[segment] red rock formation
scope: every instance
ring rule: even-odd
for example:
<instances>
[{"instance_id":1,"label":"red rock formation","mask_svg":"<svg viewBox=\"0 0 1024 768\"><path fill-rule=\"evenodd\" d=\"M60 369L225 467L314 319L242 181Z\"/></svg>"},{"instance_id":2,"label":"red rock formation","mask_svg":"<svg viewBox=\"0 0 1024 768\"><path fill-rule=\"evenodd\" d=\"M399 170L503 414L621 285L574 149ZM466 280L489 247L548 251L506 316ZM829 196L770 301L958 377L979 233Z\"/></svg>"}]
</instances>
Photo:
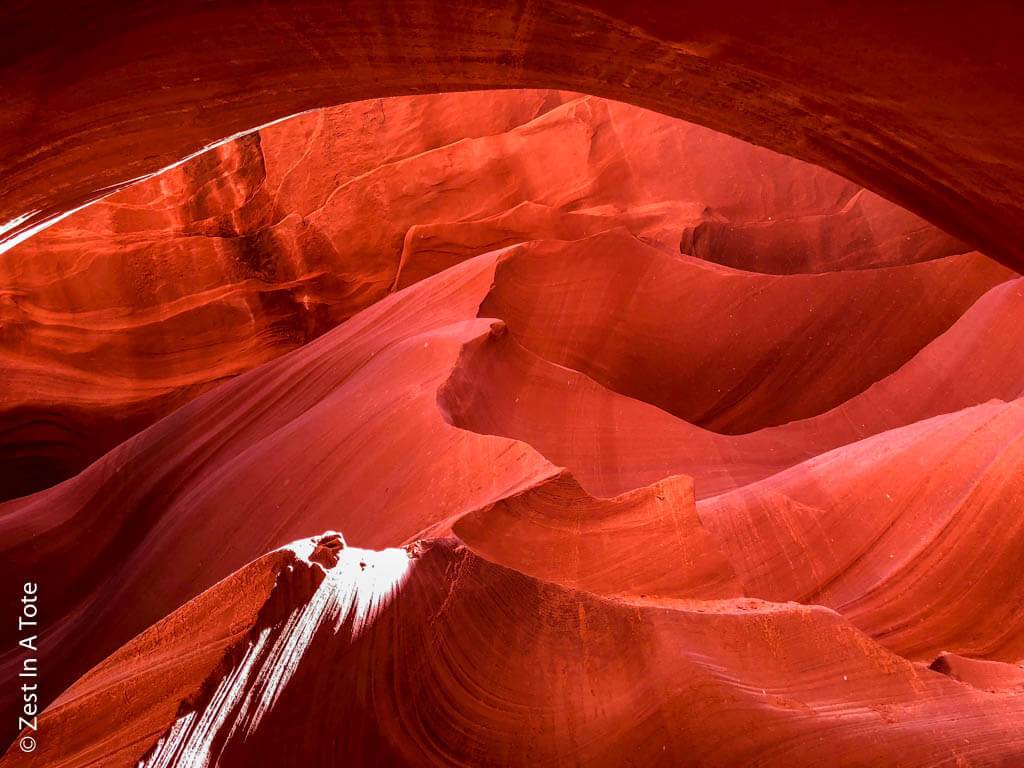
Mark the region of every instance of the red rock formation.
<instances>
[{"instance_id":1,"label":"red rock formation","mask_svg":"<svg viewBox=\"0 0 1024 768\"><path fill-rule=\"evenodd\" d=\"M164 677L185 696L178 711L153 698L131 697L123 704L124 719L108 722L114 748L101 753L107 765L173 765L187 759L202 765L409 764L535 765L542 762L793 766L815 764L825 739L834 765L893 764L930 767L952 755L971 765L1009 764L1024 748L1020 730L1021 698L1006 692L984 693L890 654L826 608L753 600L607 599L559 587L489 563L451 540L418 543L414 548L379 551L344 549L337 565L325 570L307 560L315 542L299 542L248 566L139 637L71 688L45 715L42 723L64 739L41 756L54 765L82 765L97 755L90 740L96 718L109 714L109 697L149 686L138 658L166 657ZM209 648L191 627L217 625L227 589L247 607L216 671L180 652L184 648ZM33 764L15 754L7 761L13 766ZM627 579L634 563L620 564Z\"/></svg>"},{"instance_id":2,"label":"red rock formation","mask_svg":"<svg viewBox=\"0 0 1024 768\"><path fill-rule=\"evenodd\" d=\"M743 594L731 567L703 527L695 510L692 479L677 476L611 499L591 498L567 472L554 478L460 518L453 528L455 535L489 560L547 581L598 594L712 599Z\"/></svg>"},{"instance_id":3,"label":"red rock formation","mask_svg":"<svg viewBox=\"0 0 1024 768\"><path fill-rule=\"evenodd\" d=\"M774 600L797 600L834 607L875 638L910 659L931 659L944 650L1007 661L1024 658L1018 573L1024 552L1019 519L1009 514L1022 500L1020 440L1021 404L995 402L903 427L825 454L768 479L703 502L699 514L726 552L750 594Z\"/></svg>"},{"instance_id":4,"label":"red rock formation","mask_svg":"<svg viewBox=\"0 0 1024 768\"><path fill-rule=\"evenodd\" d=\"M445 165L434 153L446 156L454 143L474 138L484 142L530 120L565 98L556 93L537 93L508 99L491 94L364 103L309 115L233 142L83 211L16 249L0 268L4 301L0 308L5 379L0 388L0 425L6 462L22 466L2 490L7 498L43 487L73 474L120 442L213 385L313 339L384 294L394 279L396 254L408 223L433 216L432 208L451 211L444 192L459 183L442 171L428 177L424 164ZM430 196L412 199L386 180L396 169L420 180ZM345 235L331 239L308 216L326 211ZM326 198L345 187L343 211ZM393 210L381 204L390 194Z\"/></svg>"},{"instance_id":5,"label":"red rock formation","mask_svg":"<svg viewBox=\"0 0 1024 768\"><path fill-rule=\"evenodd\" d=\"M946 243L953 252L965 250L932 226L874 197L869 221L884 223L879 238L862 230L849 235L846 210L863 208L864 191L830 173L714 133L629 106L557 92L492 92L363 102L304 115L237 140L85 209L11 251L0 267L0 356L7 374L0 384L0 453L11 470L0 485L0 499L22 495L69 477L124 440L210 387L312 340L395 288L401 288L473 255L529 239L577 239L618 227L674 252L689 228L711 216L744 227L803 217L822 221L839 242L809 242L801 233L777 232L775 243L800 261L835 259L847 264L850 237L884 262L901 256L904 237Z\"/></svg>"},{"instance_id":6,"label":"red rock formation","mask_svg":"<svg viewBox=\"0 0 1024 768\"><path fill-rule=\"evenodd\" d=\"M615 391L651 403L690 422L722 433L741 433L815 415L842 402L897 369L930 340L943 331L985 291L1011 274L977 253L901 267L780 278L730 270L665 254L619 232L567 245L560 243L530 244L500 264L495 287L481 308L483 315L503 318L524 346L551 361L582 372Z\"/></svg>"},{"instance_id":7,"label":"red rock formation","mask_svg":"<svg viewBox=\"0 0 1024 768\"><path fill-rule=\"evenodd\" d=\"M944 466L942 478L969 477L977 447L1006 445L983 432L966 446L915 425L839 451L856 471L839 470L832 479L870 488L873 496L850 490L843 497L884 514L878 498L899 488L898 522L882 515L869 526L864 513L830 505L831 517L815 519L813 501L803 502L809 531L787 521L795 550L785 557L795 574L821 574L822 582L805 589L788 587L787 570L770 570L772 595L752 575L750 563L775 563L772 517L746 515L736 523L758 535L725 530L734 495L718 496L695 511L686 480L663 484L607 501L594 499L523 442L464 431L448 423L467 358L495 347L525 352L497 320L473 319L503 282L498 262L511 263L525 251L517 249L477 257L390 297L310 345L220 387L133 438L77 477L49 492L6 505L0 520L5 562L12 572L39 572L43 562L61 562L44 580L51 613L51 641L42 658L60 688L144 629L256 555L313 528L339 527L355 542L387 547L452 530L482 555L536 579L674 610L665 599L699 598L684 615L732 617L738 606L706 600L741 593L831 603L881 643L920 659L935 655L933 647L1004 659L1017 658L1015 600L1003 601L1012 582L1016 537L979 539L1017 487L1009 453L990 474L1000 497L983 490L969 508L953 502L933 527L964 526L959 540L968 551L981 546L989 566L962 603L952 594L928 593L948 607L936 613L901 583L921 567L952 585L942 569L963 569L965 558L936 541L933 555L916 555L916 546L930 543L917 510L934 503L914 488L932 476L927 467ZM894 634L886 598L864 571L923 609L926 623L911 625L909 635ZM706 742L673 724L664 744L716 753L727 731L753 729L763 704L753 704L752 720L723 721L723 734ZM935 685L931 670L894 673L895 655L862 683L907 691ZM921 714L901 720L900 732L931 732L932 726L908 723L943 716L933 707L972 707L945 691L924 696ZM765 505L781 495L771 485L821 474L803 465L735 492ZM407 736L366 736L363 755L421 754ZM810 534L859 551L878 529L897 539L873 545L881 564L850 560ZM950 748L909 736L878 742L878 760L911 742L923 762ZM983 756L1015 753L1019 746L986 730L970 731ZM507 749L498 729L489 747L467 747L484 734L448 744L446 754ZM93 716L57 705L52 714L72 733ZM196 672L191 695L166 693L199 704L202 690L221 684ZM821 591L837 571L852 585L835 598ZM463 616L455 626L486 626L492 632L493 618ZM749 686L740 655L722 661ZM569 749L554 732L538 754ZM757 679L761 687L790 690L793 680L769 682L763 671ZM776 616L778 608L747 603L754 616ZM626 747L594 742L606 760ZM965 461L963 474L947 458L951 445ZM738 759L764 745L756 741L723 759ZM764 738L776 739L791 726L775 723ZM805 759L794 731L797 752L781 752L779 759ZM960 632L991 626L975 643ZM795 700L815 709L814 695L802 690ZM817 609L794 607L782 611L813 618ZM871 472L874 467L903 485L888 485ZM618 635L603 630L596 653ZM542 640L536 652L566 654ZM1006 705L989 703L1000 716L1013 717ZM828 553L831 573L812 558ZM704 632L721 633L724 629L716 618ZM81 750L100 750L83 734ZM905 448L877 451L876 442ZM166 569L167 562L190 565L184 569ZM982 714L993 728L1003 720ZM85 531L92 546L78 546ZM18 661L8 654L7 673ZM210 542L222 542L210 558Z\"/></svg>"},{"instance_id":8,"label":"red rock formation","mask_svg":"<svg viewBox=\"0 0 1024 768\"><path fill-rule=\"evenodd\" d=\"M928 667L981 690L996 692L1010 690L1019 692L1024 686L1024 666L969 658L950 653L943 653Z\"/></svg>"},{"instance_id":9,"label":"red rock formation","mask_svg":"<svg viewBox=\"0 0 1024 768\"><path fill-rule=\"evenodd\" d=\"M765 221L737 222L718 217L711 217L684 231L680 247L683 252L743 270L772 273L828 272L843 269L860 269L901 265L952 255L967 250L961 243L866 190L861 190L836 212L779 218L770 215Z\"/></svg>"},{"instance_id":10,"label":"red rock formation","mask_svg":"<svg viewBox=\"0 0 1024 768\"><path fill-rule=\"evenodd\" d=\"M80 211L8 251L0 267L0 318L6 495L65 478L48 489L0 503L0 584L37 580L46 610L37 752L14 740L2 766L619 765L1015 765L1022 762L1024 502L1024 359L1013 340L1024 310L1022 279L939 229L834 173L638 108L557 91L460 94L365 102L313 112L235 140ZM746 91L756 108L726 127L830 164L930 213L958 211L941 223L1012 262L1017 252L1000 228L1018 215L982 162L999 142L950 149L929 101L909 97L904 118L878 124L893 83L877 73L872 97L851 91L839 71L824 96L775 80L793 61L732 70L742 40L696 26L688 54L657 3L649 11L586 16L630 52L647 50L637 101L668 109L685 81L718 84L692 112L716 122L725 96ZM0 132L0 175L22 185L0 204L38 206L26 225L180 149L244 117L324 103L327 86L284 79L276 100L261 85L291 42L269 49L247 105L230 86L172 141L152 110L220 84L179 86L140 100L136 132L110 139L117 99L98 104L93 140L83 139L74 109L29 166L11 169ZM526 11L509 69L528 82L547 35L585 8ZM343 60L317 10L291 19L292 42L316 40L321 64L294 63L295 78ZM283 27L241 33L217 2L176 17L223 20L233 44L207 53L182 36L198 73L238 44ZM473 71L487 82L488 56L386 86L400 92L426 76L441 84ZM13 623L0 628L0 676L15 680L23 655ZM53 159L89 145L89 160L39 188ZM110 172L96 165L128 141L152 143L146 160L131 152ZM123 42L147 38L136 22L163 16L143 7L124 16ZM453 25L453 51L480 34L476 16ZM374 27L380 11L353 3L352 26ZM686 60L675 86L648 79ZM433 59L412 40L403 67ZM19 690L0 688L3 712L19 708ZM752 121L790 116L790 135ZM333 86L344 99L350 72L339 70ZM156 45L153 70L175 59ZM907 82L931 82L932 73L913 68ZM806 141L837 133L828 151ZM972 169L972 184L947 183Z\"/></svg>"},{"instance_id":11,"label":"red rock formation","mask_svg":"<svg viewBox=\"0 0 1024 768\"><path fill-rule=\"evenodd\" d=\"M50 642L41 652L55 690L62 690L84 671L139 632L261 553L315 530L338 528L356 545L392 546L550 477L559 471L525 443L479 435L450 426L437 406L436 389L446 381L464 343L488 334L497 321L474 317L492 281L495 255L485 255L382 301L318 340L213 390L113 450L76 477L45 492L3 505L0 527L5 575L39 572L45 562L61 562L61 568L39 576L49 596ZM17 663L17 652L4 656L5 674ZM80 547L81 536L88 536L90 547ZM189 566L168 569L169 561ZM209 542L219 542L212 557Z\"/></svg>"},{"instance_id":12,"label":"red rock formation","mask_svg":"<svg viewBox=\"0 0 1024 768\"><path fill-rule=\"evenodd\" d=\"M525 6L498 0L401 0L384 10L376 0L348 0L343 13L325 0L275 0L259 6L234 0L164 4L110 0L101 8L64 3L41 24L37 9L22 1L4 4L0 27L9 31L0 78L6 85L0 135L0 219L14 235L236 133L311 109L370 97L493 87L560 87L617 99L678 116L824 166L899 202L1014 267L1023 263L1019 234L1024 212L1018 191L1024 182L1024 106L1019 97L1021 9L1014 3L985 0L968 8L942 6L929 11L883 2L842 6L823 0L708 4L694 10L669 1L569 0Z\"/></svg>"}]
</instances>

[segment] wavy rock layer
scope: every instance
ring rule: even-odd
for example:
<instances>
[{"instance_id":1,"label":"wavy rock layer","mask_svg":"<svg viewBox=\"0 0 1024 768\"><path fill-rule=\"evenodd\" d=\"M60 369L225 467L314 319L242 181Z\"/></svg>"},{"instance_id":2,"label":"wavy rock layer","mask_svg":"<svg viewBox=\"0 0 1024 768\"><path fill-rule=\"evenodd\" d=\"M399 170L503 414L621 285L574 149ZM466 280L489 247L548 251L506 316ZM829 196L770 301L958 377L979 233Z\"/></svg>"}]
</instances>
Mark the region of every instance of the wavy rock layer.
<instances>
[{"instance_id":1,"label":"wavy rock layer","mask_svg":"<svg viewBox=\"0 0 1024 768\"><path fill-rule=\"evenodd\" d=\"M908 213L823 170L657 114L600 99L548 91L482 93L368 101L310 113L233 141L79 212L13 250L0 264L0 358L6 374L0 385L0 455L11 469L0 478L0 499L23 495L71 476L127 438L213 386L312 340L387 294L477 254L533 239L574 240L619 227L671 252L691 247L686 232L705 225L761 228L776 242L761 271L817 271L815 263L841 257L844 266L866 268L899 260L909 247L917 258L936 258L966 251L967 247ZM733 263L749 245L717 232L702 234L694 255ZM958 288L918 282L915 291L936 290L933 302L941 304L950 290L964 302L999 271L990 266ZM812 218L822 234L817 241L789 229L789 217ZM853 213L868 206L878 232ZM955 300L932 323L948 322L957 308Z\"/></svg>"},{"instance_id":2,"label":"wavy rock layer","mask_svg":"<svg viewBox=\"0 0 1024 768\"><path fill-rule=\"evenodd\" d=\"M528 245L500 264L497 284L480 311L504 319L524 346L550 361L582 372L614 391L648 402L693 424L724 433L743 433L818 414L844 401L895 370L939 334L987 290L1011 274L978 253L903 267L784 277L739 272L658 252L617 231L571 245L557 243Z\"/></svg>"},{"instance_id":3,"label":"wavy rock layer","mask_svg":"<svg viewBox=\"0 0 1024 768\"><path fill-rule=\"evenodd\" d=\"M101 454L60 484L0 504L0 580L38 580L46 607L40 752L28 758L13 745L3 766L618 765L714 766L1013 765L1023 762L1024 566L1024 359L1013 340L1024 316L1022 279L922 221L831 173L632 107L555 91L374 101L306 115L231 143L78 213L5 254L5 412L12 467L49 467L32 481L4 472L8 494L67 472ZM21 662L12 625L0 628L0 674L13 679ZM2 689L3 712L16 709L17 691Z\"/></svg>"},{"instance_id":4,"label":"wavy rock layer","mask_svg":"<svg viewBox=\"0 0 1024 768\"><path fill-rule=\"evenodd\" d=\"M189 765L535 765L544 763L679 765L812 765L826 739L833 765L893 764L930 767L954 755L963 764L1006 764L1024 749L1018 725L1024 699L1009 692L984 693L889 653L827 608L753 600L611 600L553 585L484 561L453 540L420 542L408 548L376 551L345 548L327 569L307 560L318 547L314 539L258 560L140 636L70 689L46 714L43 723L64 736L45 756L52 766L81 765L88 758L92 716L108 712L105 697L147 682L137 658L167 652L165 673L179 692L180 707L141 698L129 699L122 721L110 724L119 745L106 764ZM215 671L171 653L184 647L210 648L190 627L220 621L221 592L228 591L260 609L241 620ZM618 570L628 579L635 564L623 561ZM9 765L27 764L15 755Z\"/></svg>"}]
</instances>

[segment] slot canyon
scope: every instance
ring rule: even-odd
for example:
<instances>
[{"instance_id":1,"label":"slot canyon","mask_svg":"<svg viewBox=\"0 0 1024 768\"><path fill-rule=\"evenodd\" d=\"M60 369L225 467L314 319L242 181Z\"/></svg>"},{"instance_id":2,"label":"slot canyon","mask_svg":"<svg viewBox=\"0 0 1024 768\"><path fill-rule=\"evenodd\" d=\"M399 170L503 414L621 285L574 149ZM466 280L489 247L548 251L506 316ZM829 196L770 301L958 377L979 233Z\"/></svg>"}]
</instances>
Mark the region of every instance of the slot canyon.
<instances>
[{"instance_id":1,"label":"slot canyon","mask_svg":"<svg viewBox=\"0 0 1024 768\"><path fill-rule=\"evenodd\" d=\"M0 531L2 768L229 768L304 766L1024 767L1024 356L1014 334L1024 318L1024 48L1024 8L987 0L970 8L790 0L776 4L494 0L85 2L48 11L18 0L0 6L6 44L0 60Z\"/></svg>"}]
</instances>

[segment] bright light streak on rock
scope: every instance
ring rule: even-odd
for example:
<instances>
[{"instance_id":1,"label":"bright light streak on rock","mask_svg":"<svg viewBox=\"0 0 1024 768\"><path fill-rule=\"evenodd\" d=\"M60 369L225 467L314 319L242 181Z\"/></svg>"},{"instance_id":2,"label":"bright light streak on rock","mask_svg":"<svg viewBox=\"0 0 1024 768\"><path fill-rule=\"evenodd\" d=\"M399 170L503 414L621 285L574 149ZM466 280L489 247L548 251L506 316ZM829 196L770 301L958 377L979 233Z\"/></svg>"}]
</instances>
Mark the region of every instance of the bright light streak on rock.
<instances>
[{"instance_id":1,"label":"bright light streak on rock","mask_svg":"<svg viewBox=\"0 0 1024 768\"><path fill-rule=\"evenodd\" d=\"M195 719L196 713L191 712L176 721L167 736L159 740L154 751L150 757L150 761L140 761L139 768L169 768L174 757L179 754L180 748L184 739L188 734Z\"/></svg>"},{"instance_id":2,"label":"bright light streak on rock","mask_svg":"<svg viewBox=\"0 0 1024 768\"><path fill-rule=\"evenodd\" d=\"M41 212L37 209L17 216L0 226L0 256L26 240L51 227L75 213L96 203L129 186L155 177L180 166L201 155L214 150L237 139L305 113L300 113L280 118L258 126L240 131L204 146L200 149L156 171L128 179L98 194L92 199L70 210L56 214L33 225L26 229L18 231L19 227ZM14 232L9 236L4 236L9 232Z\"/></svg>"},{"instance_id":3,"label":"bright light streak on rock","mask_svg":"<svg viewBox=\"0 0 1024 768\"><path fill-rule=\"evenodd\" d=\"M108 196L108 194L65 212L55 215L19 232L17 228L40 212L33 211L17 217L0 226L0 254L5 253L36 234L56 224L77 212ZM14 232L10 236L5 236L6 232Z\"/></svg>"},{"instance_id":4,"label":"bright light streak on rock","mask_svg":"<svg viewBox=\"0 0 1024 768\"><path fill-rule=\"evenodd\" d=\"M352 639L358 637L391 599L407 577L411 560L404 549L369 550L347 547L340 552L338 564L325 572L324 580L308 603L292 613L259 671L252 693L258 700L250 722L246 726L246 736L253 732L267 712L271 710L296 669L312 638L325 620L333 622L333 630L337 634L349 617L352 621ZM292 548L301 557L308 558L307 540ZM248 697L244 708L248 717Z\"/></svg>"},{"instance_id":5,"label":"bright light streak on rock","mask_svg":"<svg viewBox=\"0 0 1024 768\"><path fill-rule=\"evenodd\" d=\"M295 672L318 630L328 622L336 635L351 620L351 640L357 638L377 617L394 596L409 575L411 560L405 549L368 550L355 548L341 549L336 567L325 569L309 559L315 548L313 540L305 539L286 547L311 566L324 571L324 578L308 602L294 609L281 626L264 628L255 643L251 643L242 660L218 685L212 697L201 713L191 712L179 718L167 735L160 740L148 760L139 762L139 768L210 768L217 765L220 753L240 729L246 739L255 731L266 714L270 712ZM214 757L213 752L218 735L229 721L232 727Z\"/></svg>"},{"instance_id":6,"label":"bright light streak on rock","mask_svg":"<svg viewBox=\"0 0 1024 768\"><path fill-rule=\"evenodd\" d=\"M220 682L212 698L197 721L195 712L189 713L178 720L163 747L159 744L149 762L140 762L140 768L204 768L216 764L212 756L213 742L230 713L234 710L246 689L254 663L261 653L270 632L269 628L263 630L255 643L250 644L241 663Z\"/></svg>"}]
</instances>

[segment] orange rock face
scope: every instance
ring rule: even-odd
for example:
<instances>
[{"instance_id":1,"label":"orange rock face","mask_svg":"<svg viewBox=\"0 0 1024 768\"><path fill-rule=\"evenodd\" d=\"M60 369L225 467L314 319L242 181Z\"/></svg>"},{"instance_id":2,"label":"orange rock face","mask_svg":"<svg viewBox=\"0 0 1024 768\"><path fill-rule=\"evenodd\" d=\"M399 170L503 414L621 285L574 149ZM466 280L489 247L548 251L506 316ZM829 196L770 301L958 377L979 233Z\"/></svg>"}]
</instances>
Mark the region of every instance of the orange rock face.
<instances>
[{"instance_id":1,"label":"orange rock face","mask_svg":"<svg viewBox=\"0 0 1024 768\"><path fill-rule=\"evenodd\" d=\"M776 240L759 269L769 272L818 271L803 261L835 253L845 267L861 269L963 253L968 248L908 213L827 172L691 125L621 104L558 92L490 93L380 100L306 114L223 146L80 212L12 250L0 266L0 354L6 375L0 385L0 452L9 468L0 482L0 498L24 495L75 474L111 448L212 386L312 340L389 293L479 253L531 239L565 241L619 228L677 256L708 221L718 227L757 228ZM875 278L890 297L904 291L940 293L935 314L911 325L874 368L891 366L944 326L1003 273L978 256L965 282L926 265L892 281L885 272ZM688 403L680 412L656 397L651 402L700 423L717 420L725 431L745 430L831 404L874 380L871 367L838 390L804 396L810 401L774 415L730 413L736 406L721 403L741 381L707 381L700 392L677 390ZM742 368L762 367L804 320L798 316L768 339L751 339L752 354L737 350ZM729 263L736 249L751 250L725 230L700 235L699 257ZM722 300L773 282L750 274L721 292ZM822 242L790 229L793 216L820 223ZM873 339L869 322L848 323L863 338L848 346L849 357ZM773 298L752 301L750 312L768 316ZM598 279L618 258L607 246L605 266L587 270ZM872 271L850 277L869 292ZM834 288L823 284L814 301L827 303ZM812 333L828 333L828 316L820 316ZM573 256L565 253L562 268L572 269ZM858 311L869 311L862 291ZM712 289L694 282L694 293ZM753 316L736 321L760 325Z\"/></svg>"},{"instance_id":2,"label":"orange rock face","mask_svg":"<svg viewBox=\"0 0 1024 768\"><path fill-rule=\"evenodd\" d=\"M928 222L832 172L639 107L561 91L491 91L371 100L306 113L232 141L97 202L10 249L0 262L0 451L0 574L4 584L38 583L43 614L38 723L14 733L23 695L13 684L0 691L10 745L0 765L85 767L426 765L907 766L1024 764L1024 359L1014 339L1024 316L1024 278ZM0 631L0 676L13 681L24 668L23 636L10 621Z\"/></svg>"}]
</instances>

